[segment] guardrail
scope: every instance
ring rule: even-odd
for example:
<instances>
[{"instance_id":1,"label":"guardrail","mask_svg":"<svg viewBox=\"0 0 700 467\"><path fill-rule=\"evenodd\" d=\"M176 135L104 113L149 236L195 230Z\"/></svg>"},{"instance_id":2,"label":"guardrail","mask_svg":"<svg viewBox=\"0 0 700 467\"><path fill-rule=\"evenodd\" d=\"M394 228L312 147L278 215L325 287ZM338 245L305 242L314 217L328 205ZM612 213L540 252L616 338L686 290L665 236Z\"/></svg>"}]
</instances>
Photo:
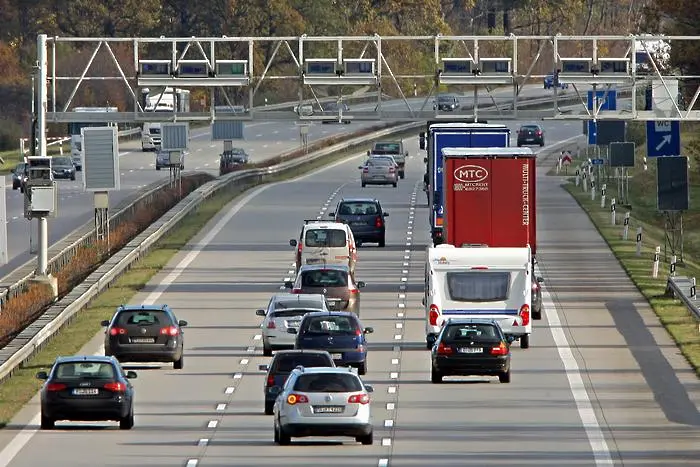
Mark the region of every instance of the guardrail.
<instances>
[{"instance_id":1,"label":"guardrail","mask_svg":"<svg viewBox=\"0 0 700 467\"><path fill-rule=\"evenodd\" d=\"M666 291L667 296L678 299L683 303L694 316L696 320L700 321L700 309L696 294L696 283L695 278L691 278L684 276L668 276Z\"/></svg>"}]
</instances>

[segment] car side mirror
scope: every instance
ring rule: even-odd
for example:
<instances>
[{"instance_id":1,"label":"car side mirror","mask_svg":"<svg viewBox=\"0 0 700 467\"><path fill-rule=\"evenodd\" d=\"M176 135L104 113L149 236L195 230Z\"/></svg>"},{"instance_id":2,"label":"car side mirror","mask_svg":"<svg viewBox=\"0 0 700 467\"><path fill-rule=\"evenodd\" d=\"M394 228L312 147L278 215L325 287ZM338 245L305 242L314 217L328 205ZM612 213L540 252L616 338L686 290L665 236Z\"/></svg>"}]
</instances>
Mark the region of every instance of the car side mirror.
<instances>
[{"instance_id":1,"label":"car side mirror","mask_svg":"<svg viewBox=\"0 0 700 467\"><path fill-rule=\"evenodd\" d=\"M368 158L371 154L371 152L369 149L367 152L367 153Z\"/></svg>"},{"instance_id":2,"label":"car side mirror","mask_svg":"<svg viewBox=\"0 0 700 467\"><path fill-rule=\"evenodd\" d=\"M541 284L544 283L544 279L541 277L537 277L536 279L537 283Z\"/></svg>"},{"instance_id":3,"label":"car side mirror","mask_svg":"<svg viewBox=\"0 0 700 467\"><path fill-rule=\"evenodd\" d=\"M366 286L365 282L361 281L358 281L356 284L357 288L364 288Z\"/></svg>"},{"instance_id":4,"label":"car side mirror","mask_svg":"<svg viewBox=\"0 0 700 467\"><path fill-rule=\"evenodd\" d=\"M286 282L285 282L284 286L289 289L293 288L293 282L289 281L288 281Z\"/></svg>"},{"instance_id":5,"label":"car side mirror","mask_svg":"<svg viewBox=\"0 0 700 467\"><path fill-rule=\"evenodd\" d=\"M269 393L274 395L278 395L281 391L281 387L277 386L274 386L269 389Z\"/></svg>"},{"instance_id":6,"label":"car side mirror","mask_svg":"<svg viewBox=\"0 0 700 467\"><path fill-rule=\"evenodd\" d=\"M137 377L137 373L133 371L127 371L126 376L127 379L136 379Z\"/></svg>"},{"instance_id":7,"label":"car side mirror","mask_svg":"<svg viewBox=\"0 0 700 467\"><path fill-rule=\"evenodd\" d=\"M335 217L335 212L330 212L329 214L328 212L328 217Z\"/></svg>"},{"instance_id":8,"label":"car side mirror","mask_svg":"<svg viewBox=\"0 0 700 467\"><path fill-rule=\"evenodd\" d=\"M506 342L507 340L508 344L512 344L515 340L515 336L511 335L507 335L506 338Z\"/></svg>"},{"instance_id":9,"label":"car side mirror","mask_svg":"<svg viewBox=\"0 0 700 467\"><path fill-rule=\"evenodd\" d=\"M372 334L374 331L373 327L367 327L364 329L364 333L367 334Z\"/></svg>"},{"instance_id":10,"label":"car side mirror","mask_svg":"<svg viewBox=\"0 0 700 467\"><path fill-rule=\"evenodd\" d=\"M41 372L36 373L36 378L40 380L46 380L48 379L48 375L47 372L43 371L39 371Z\"/></svg>"},{"instance_id":11,"label":"car side mirror","mask_svg":"<svg viewBox=\"0 0 700 467\"><path fill-rule=\"evenodd\" d=\"M109 320L105 320L101 321L101 327L105 327L109 326L110 322Z\"/></svg>"},{"instance_id":12,"label":"car side mirror","mask_svg":"<svg viewBox=\"0 0 700 467\"><path fill-rule=\"evenodd\" d=\"M373 393L374 391L373 385L365 384L365 389L367 393Z\"/></svg>"},{"instance_id":13,"label":"car side mirror","mask_svg":"<svg viewBox=\"0 0 700 467\"><path fill-rule=\"evenodd\" d=\"M180 320L179 322L178 320L178 324L180 327L184 327L188 326L188 322L184 320Z\"/></svg>"},{"instance_id":14,"label":"car side mirror","mask_svg":"<svg viewBox=\"0 0 700 467\"><path fill-rule=\"evenodd\" d=\"M290 239L289 241L289 245L293 247L297 246L297 242L296 239Z\"/></svg>"},{"instance_id":15,"label":"car side mirror","mask_svg":"<svg viewBox=\"0 0 700 467\"><path fill-rule=\"evenodd\" d=\"M260 309L259 309L255 312L257 316L262 316L262 317L266 316L266 310Z\"/></svg>"},{"instance_id":16,"label":"car side mirror","mask_svg":"<svg viewBox=\"0 0 700 467\"><path fill-rule=\"evenodd\" d=\"M259 371L264 372L270 371L269 370L269 366L266 364L259 364L258 367Z\"/></svg>"},{"instance_id":17,"label":"car side mirror","mask_svg":"<svg viewBox=\"0 0 700 467\"><path fill-rule=\"evenodd\" d=\"M295 336L298 332L296 328L288 328L287 331L288 334L295 334Z\"/></svg>"},{"instance_id":18,"label":"car side mirror","mask_svg":"<svg viewBox=\"0 0 700 467\"><path fill-rule=\"evenodd\" d=\"M426 163L428 162L428 158L426 157L424 157L423 162Z\"/></svg>"},{"instance_id":19,"label":"car side mirror","mask_svg":"<svg viewBox=\"0 0 700 467\"><path fill-rule=\"evenodd\" d=\"M383 215L385 217L389 217L389 213L388 212L384 212Z\"/></svg>"},{"instance_id":20,"label":"car side mirror","mask_svg":"<svg viewBox=\"0 0 700 467\"><path fill-rule=\"evenodd\" d=\"M364 166L358 166L358 169L362 170L363 168L364 170Z\"/></svg>"}]
</instances>

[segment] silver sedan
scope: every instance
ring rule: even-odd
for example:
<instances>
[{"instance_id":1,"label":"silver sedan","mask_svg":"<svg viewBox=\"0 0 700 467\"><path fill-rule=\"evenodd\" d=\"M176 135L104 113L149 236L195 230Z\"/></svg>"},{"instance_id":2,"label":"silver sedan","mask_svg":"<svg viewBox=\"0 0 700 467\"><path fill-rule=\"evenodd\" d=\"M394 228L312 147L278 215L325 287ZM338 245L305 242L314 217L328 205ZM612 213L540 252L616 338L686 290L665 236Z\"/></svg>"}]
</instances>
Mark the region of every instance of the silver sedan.
<instances>
[{"instance_id":1,"label":"silver sedan","mask_svg":"<svg viewBox=\"0 0 700 467\"><path fill-rule=\"evenodd\" d=\"M398 179L398 166L392 157L372 157L367 160L364 165L358 168L362 170L361 177L361 185L364 187L369 184L380 185L386 185L391 184L393 187L397 187Z\"/></svg>"}]
</instances>

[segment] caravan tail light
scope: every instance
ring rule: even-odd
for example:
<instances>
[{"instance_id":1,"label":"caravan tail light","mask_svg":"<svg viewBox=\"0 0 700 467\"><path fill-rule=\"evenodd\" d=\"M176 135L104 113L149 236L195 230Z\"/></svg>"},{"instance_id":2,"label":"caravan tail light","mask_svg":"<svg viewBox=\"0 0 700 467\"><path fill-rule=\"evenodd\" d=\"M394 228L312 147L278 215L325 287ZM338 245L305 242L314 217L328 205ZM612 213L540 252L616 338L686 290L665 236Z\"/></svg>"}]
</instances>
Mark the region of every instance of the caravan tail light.
<instances>
[{"instance_id":1,"label":"caravan tail light","mask_svg":"<svg viewBox=\"0 0 700 467\"><path fill-rule=\"evenodd\" d=\"M431 304L429 310L429 321L430 325L435 326L437 325L437 320L440 314L440 312L438 306L434 304Z\"/></svg>"},{"instance_id":2,"label":"caravan tail light","mask_svg":"<svg viewBox=\"0 0 700 467\"><path fill-rule=\"evenodd\" d=\"M522 320L522 324L523 326L527 326L530 322L530 309L529 305L525 304L523 304L520 309L519 311L519 315Z\"/></svg>"}]
</instances>

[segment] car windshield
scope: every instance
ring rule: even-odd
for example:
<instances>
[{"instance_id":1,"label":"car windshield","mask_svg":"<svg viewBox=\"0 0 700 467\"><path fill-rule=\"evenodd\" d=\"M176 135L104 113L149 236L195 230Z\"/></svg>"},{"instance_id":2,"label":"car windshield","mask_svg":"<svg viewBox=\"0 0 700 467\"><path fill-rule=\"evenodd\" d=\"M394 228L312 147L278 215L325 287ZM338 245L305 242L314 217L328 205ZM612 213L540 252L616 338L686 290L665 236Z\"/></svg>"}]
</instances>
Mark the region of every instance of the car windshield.
<instances>
[{"instance_id":1,"label":"car windshield","mask_svg":"<svg viewBox=\"0 0 700 467\"><path fill-rule=\"evenodd\" d=\"M308 247L316 247L337 248L346 246L346 233L344 230L336 229L310 229L306 231L305 240L305 245Z\"/></svg>"},{"instance_id":2,"label":"car windshield","mask_svg":"<svg viewBox=\"0 0 700 467\"><path fill-rule=\"evenodd\" d=\"M338 211L338 215L374 215L378 214L378 210L376 202L365 202L360 201L360 202L342 202Z\"/></svg>"},{"instance_id":3,"label":"car windshield","mask_svg":"<svg viewBox=\"0 0 700 467\"><path fill-rule=\"evenodd\" d=\"M347 271L336 269L324 269L322 270L318 270L302 271L302 287L346 287L348 284L348 275Z\"/></svg>"},{"instance_id":4,"label":"car windshield","mask_svg":"<svg viewBox=\"0 0 700 467\"><path fill-rule=\"evenodd\" d=\"M293 309L277 310L272 312L271 315L272 318L282 318L299 317L304 315L310 312L319 311L321 308L306 309L302 309L296 308L298 309Z\"/></svg>"},{"instance_id":5,"label":"car windshield","mask_svg":"<svg viewBox=\"0 0 700 467\"><path fill-rule=\"evenodd\" d=\"M397 143L376 143L372 152L377 153L391 154L395 153L399 153L400 149L400 145Z\"/></svg>"},{"instance_id":6,"label":"car windshield","mask_svg":"<svg viewBox=\"0 0 700 467\"><path fill-rule=\"evenodd\" d=\"M460 325L451 325L445 330L444 339L448 341L491 341L500 337L494 325L486 324L462 324Z\"/></svg>"},{"instance_id":7,"label":"car windshield","mask_svg":"<svg viewBox=\"0 0 700 467\"><path fill-rule=\"evenodd\" d=\"M447 95L448 96L439 96L438 98L438 102L445 103L451 103L455 101L455 97Z\"/></svg>"},{"instance_id":8,"label":"car windshield","mask_svg":"<svg viewBox=\"0 0 700 467\"><path fill-rule=\"evenodd\" d=\"M329 356L321 354L307 354L297 353L299 354L280 355L276 358L272 370L273 373L289 373L298 366L311 367L331 367L335 366Z\"/></svg>"},{"instance_id":9,"label":"car windshield","mask_svg":"<svg viewBox=\"0 0 700 467\"><path fill-rule=\"evenodd\" d=\"M55 165L70 165L72 164L72 160L70 158L66 157L53 157L52 164Z\"/></svg>"},{"instance_id":10,"label":"car windshield","mask_svg":"<svg viewBox=\"0 0 700 467\"><path fill-rule=\"evenodd\" d=\"M153 135L156 135L161 134L161 128L159 127L150 127L149 129L149 133Z\"/></svg>"},{"instance_id":11,"label":"car windshield","mask_svg":"<svg viewBox=\"0 0 700 467\"><path fill-rule=\"evenodd\" d=\"M71 362L59 363L56 368L53 376L58 379L114 379L115 375L114 366L110 363L90 361L80 361L78 362Z\"/></svg>"},{"instance_id":12,"label":"car windshield","mask_svg":"<svg viewBox=\"0 0 700 467\"><path fill-rule=\"evenodd\" d=\"M455 301L476 302L503 301L508 298L510 279L510 272L485 271L471 272L447 272L447 284L448 290L451 300Z\"/></svg>"},{"instance_id":13,"label":"car windshield","mask_svg":"<svg viewBox=\"0 0 700 467\"><path fill-rule=\"evenodd\" d=\"M305 326L305 332L313 334L324 334L322 335L335 334L341 335L356 334L359 330L358 323L350 317L346 316L317 316L309 319Z\"/></svg>"},{"instance_id":14,"label":"car windshield","mask_svg":"<svg viewBox=\"0 0 700 467\"><path fill-rule=\"evenodd\" d=\"M279 299L277 300L274 305L275 310L294 309L292 308L300 309L304 308L311 309L318 309L323 307L321 300L299 299L293 299L283 300Z\"/></svg>"},{"instance_id":15,"label":"car windshield","mask_svg":"<svg viewBox=\"0 0 700 467\"><path fill-rule=\"evenodd\" d=\"M125 310L120 312L116 320L116 324L122 326L130 325L143 326L162 325L166 326L172 324L170 318L165 312L158 310Z\"/></svg>"},{"instance_id":16,"label":"car windshield","mask_svg":"<svg viewBox=\"0 0 700 467\"><path fill-rule=\"evenodd\" d=\"M294 385L294 391L310 393L308 392L334 393L357 392L363 390L363 386L358 377L352 374L324 373L316 374L303 374L297 379Z\"/></svg>"}]
</instances>

